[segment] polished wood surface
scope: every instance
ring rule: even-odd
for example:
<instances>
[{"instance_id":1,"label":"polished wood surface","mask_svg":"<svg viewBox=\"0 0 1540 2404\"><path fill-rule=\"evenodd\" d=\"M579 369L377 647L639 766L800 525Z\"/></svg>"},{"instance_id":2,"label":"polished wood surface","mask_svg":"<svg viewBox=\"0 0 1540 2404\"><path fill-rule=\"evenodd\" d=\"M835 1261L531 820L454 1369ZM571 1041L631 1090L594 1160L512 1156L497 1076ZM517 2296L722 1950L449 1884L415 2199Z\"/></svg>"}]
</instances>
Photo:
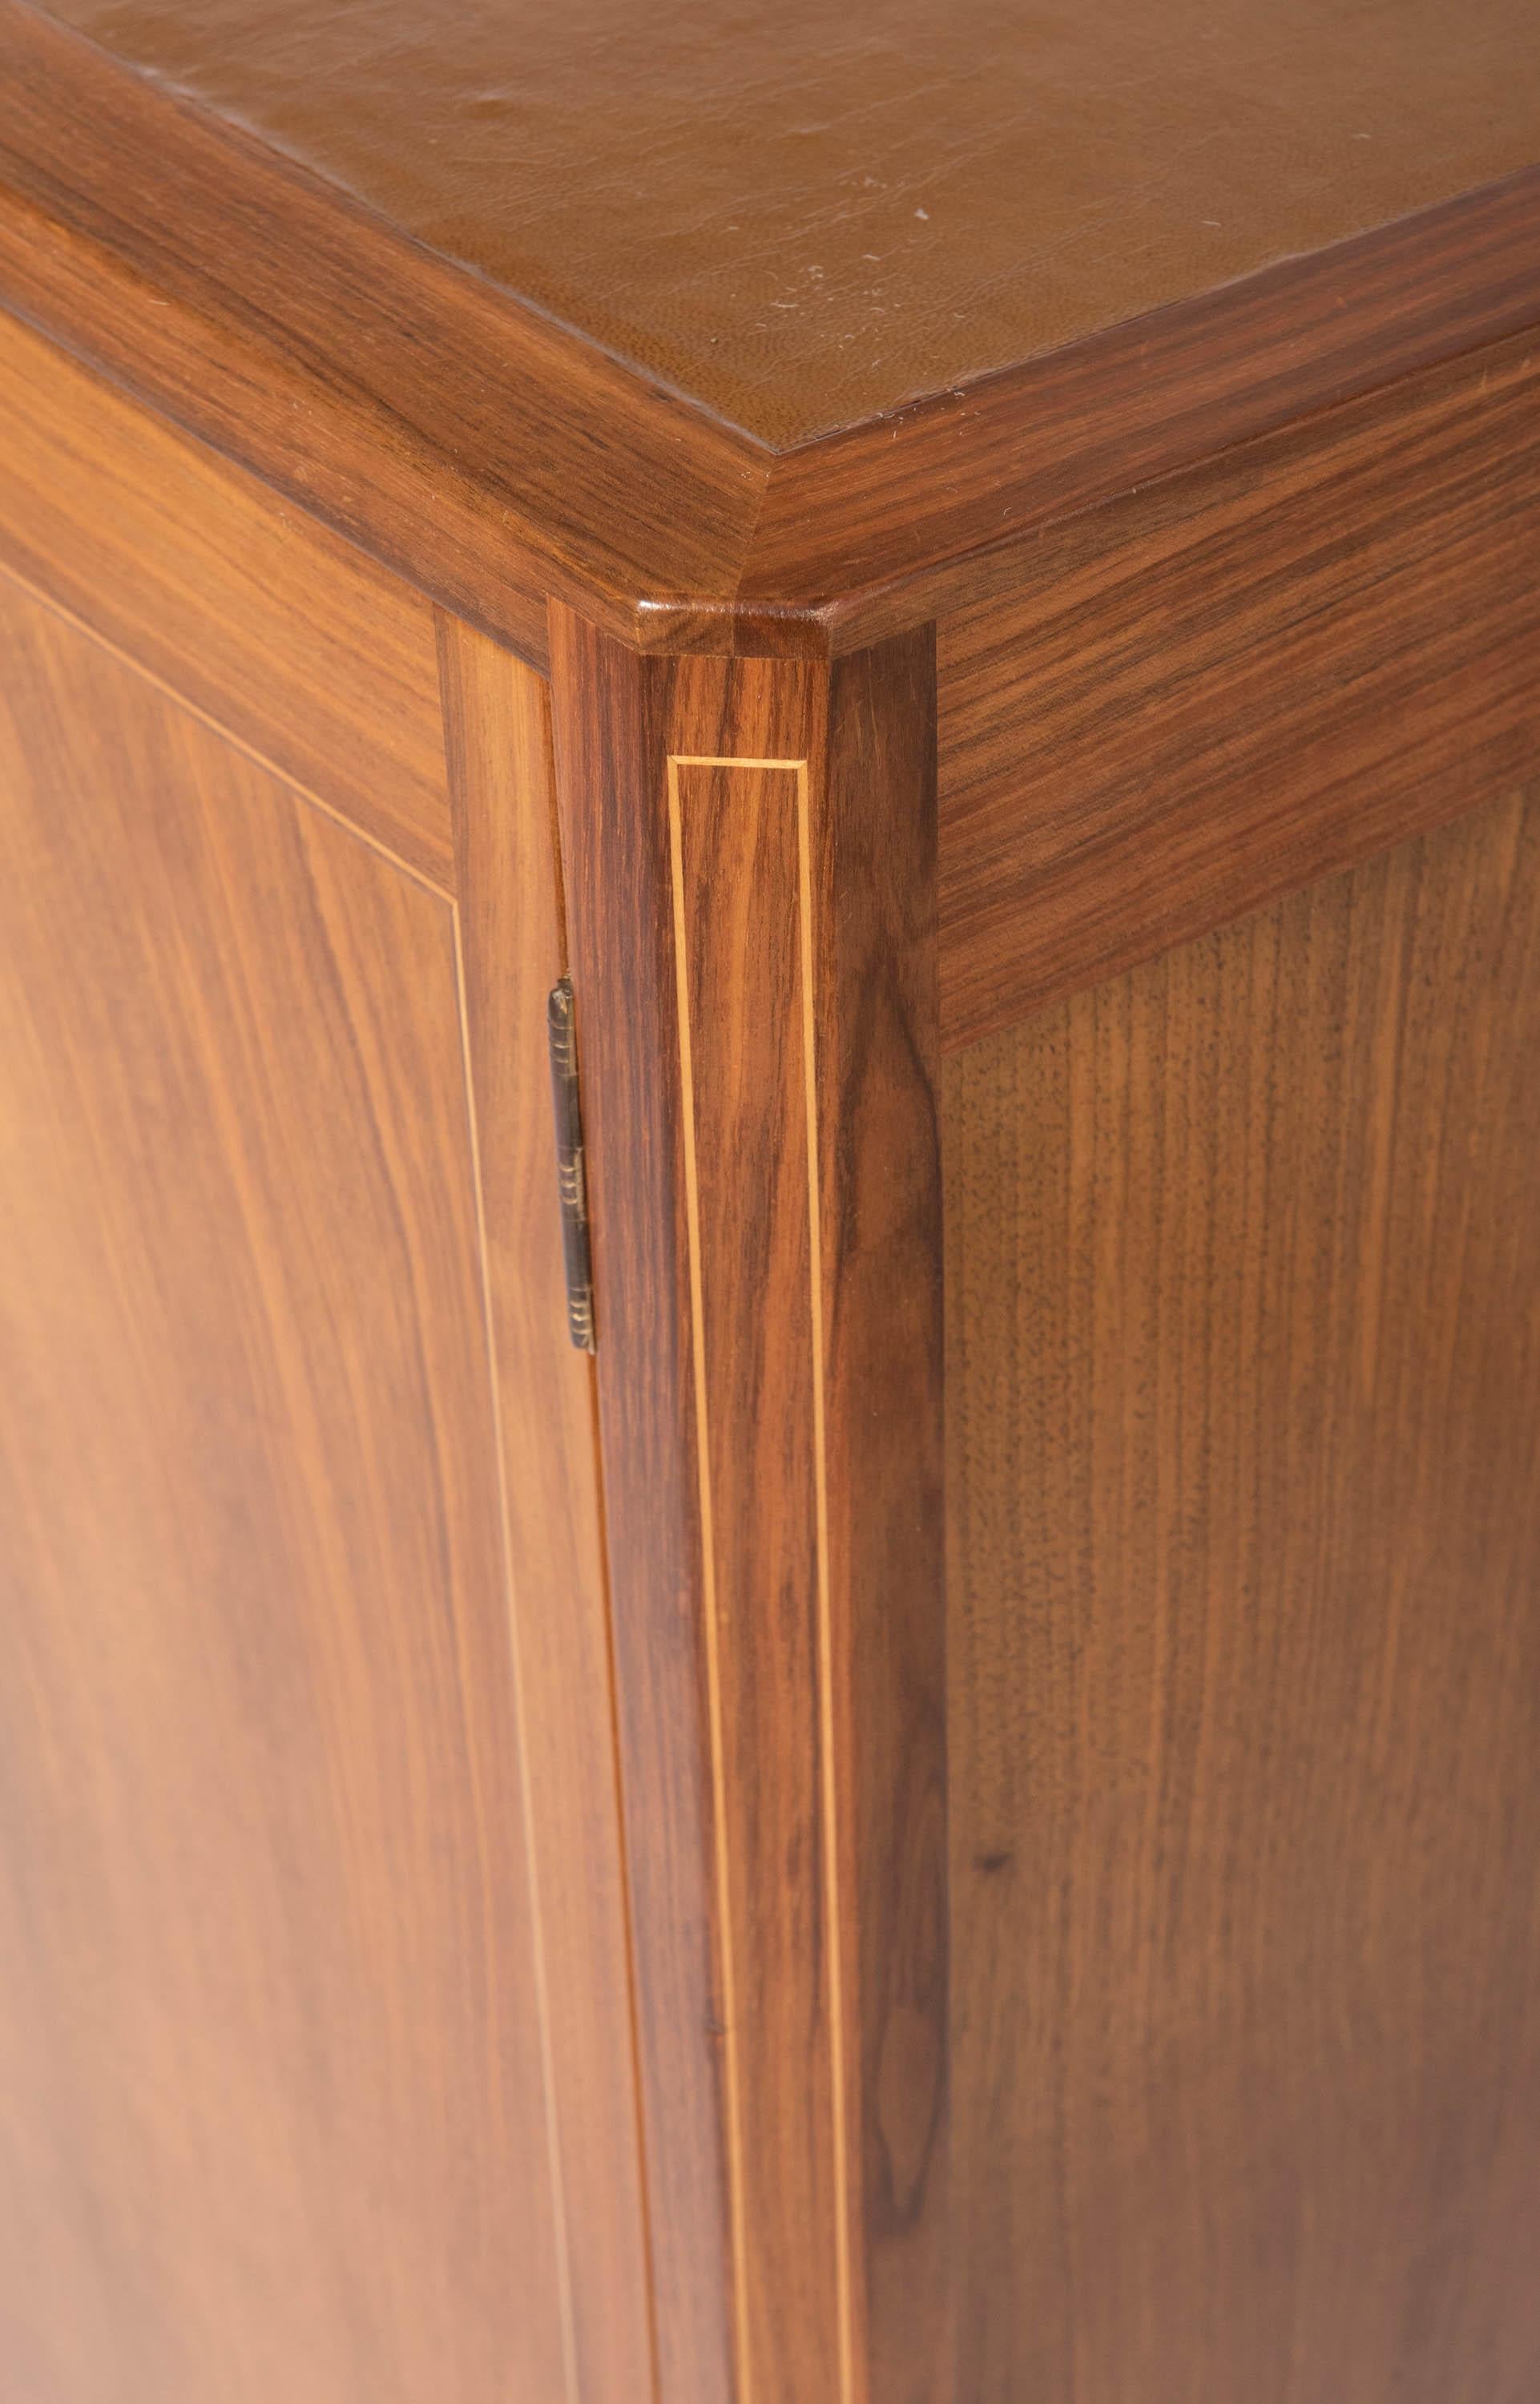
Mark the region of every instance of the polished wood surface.
<instances>
[{"instance_id":1,"label":"polished wood surface","mask_svg":"<svg viewBox=\"0 0 1540 2404\"><path fill-rule=\"evenodd\" d=\"M1394 401L1399 387L1461 359L1478 381L1487 350L1540 321L1533 264L1540 237L1540 175L1533 167L1454 203L1108 330L1001 374L797 450L774 463L735 603L750 624L771 608L789 622L811 615L834 652L1030 583L1044 528L1112 506L1151 482L1368 394Z\"/></svg>"},{"instance_id":2,"label":"polished wood surface","mask_svg":"<svg viewBox=\"0 0 1540 2404\"><path fill-rule=\"evenodd\" d=\"M655 2393L646 2190L640 2146L625 1867L619 1787L607 1566L592 1360L573 1349L567 1330L545 1034L546 994L567 969L546 685L531 669L463 624L444 617L439 628L462 935L465 1018L475 1105L514 1635L555 2131L554 2164L573 2399L649 2398Z\"/></svg>"},{"instance_id":3,"label":"polished wood surface","mask_svg":"<svg viewBox=\"0 0 1540 2404\"><path fill-rule=\"evenodd\" d=\"M1527 335L1420 387L1393 410L1370 403L1235 454L1042 539L1025 584L1002 602L944 620L939 635L944 1035L953 1047L1479 801L1540 766L1534 680L1540 632L1540 349Z\"/></svg>"},{"instance_id":4,"label":"polished wood surface","mask_svg":"<svg viewBox=\"0 0 1540 2404\"><path fill-rule=\"evenodd\" d=\"M1535 26L1515 0L1011 7L662 6L402 15L393 0L0 0L0 2390L25 2404L1531 2404L1540 2364L1523 2237L1535 2210L1533 1202L1539 154ZM569 1344L546 1045L547 990L572 989L597 1350Z\"/></svg>"},{"instance_id":5,"label":"polished wood surface","mask_svg":"<svg viewBox=\"0 0 1540 2404\"><path fill-rule=\"evenodd\" d=\"M193 432L230 453L454 608L543 664L546 594L634 594L665 540L678 577L710 589L752 523L763 482L742 442L682 405L641 388L610 360L351 209L237 133L186 113L19 0L0 5L0 291L6 302Z\"/></svg>"},{"instance_id":6,"label":"polished wood surface","mask_svg":"<svg viewBox=\"0 0 1540 2404\"><path fill-rule=\"evenodd\" d=\"M81 636L0 581L0 1143L1 1538L7 1672L0 1682L0 2353L7 2393L31 2404L236 2404L566 2397L547 2126L453 920L449 906Z\"/></svg>"},{"instance_id":7,"label":"polished wood surface","mask_svg":"<svg viewBox=\"0 0 1540 2404\"><path fill-rule=\"evenodd\" d=\"M936 1036L932 657L922 637L826 669L763 662L644 662L559 608L552 623L556 753L593 1187L597 1356L631 1855L664 2396L920 2400L943 2378L945 2003Z\"/></svg>"},{"instance_id":8,"label":"polished wood surface","mask_svg":"<svg viewBox=\"0 0 1540 2404\"><path fill-rule=\"evenodd\" d=\"M773 11L669 0L638 21L627 0L575 0L560 10L445 0L429 14L400 0L49 0L53 12L211 112L254 131L400 228L765 442L785 449L1447 200L1534 161L1540 26L1525 0L1408 0L1368 12L1343 0L1101 0L1081 12L1012 0L860 0L833 13L819 0L786 0Z\"/></svg>"},{"instance_id":9,"label":"polished wood surface","mask_svg":"<svg viewBox=\"0 0 1540 2404\"><path fill-rule=\"evenodd\" d=\"M1533 788L1044 1011L954 1058L946 1070L950 1627L959 2393L974 2404L1241 2397L1265 2404L1477 2404L1531 2394L1540 2359L1533 2234L1540 2206L1540 1804L1533 1770L1540 1728L1540 796Z\"/></svg>"},{"instance_id":10,"label":"polished wood surface","mask_svg":"<svg viewBox=\"0 0 1540 2404\"><path fill-rule=\"evenodd\" d=\"M1533 261L1540 219L1540 123L1513 58L1523 53L1515 0L1484 0L1447 34L1491 81L1489 126L1511 105L1513 132L1471 167L1475 189L1440 171L1427 206L1314 248L1298 226L1273 264L1236 278L1197 273L1167 305L1088 324L1056 348L1013 352L993 374L961 382L937 359L927 398L864 414L812 441L761 436L578 334L411 234L409 217L367 208L250 134L244 117L179 98L24 0L0 0L0 298L193 432L228 451L450 608L544 666L544 598L552 594L643 650L827 658L1013 589L1043 527L1235 444L1481 351L1540 321ZM1422 7L1394 38L1410 108L1443 39ZM1009 224L1024 186L1006 179L947 238L986 245ZM836 379L875 340L834 315L806 363ZM1019 24L992 49L975 91L1030 53L1032 27ZM640 153L623 206L661 259ZM1211 154L1214 127L1196 145L1172 85L1169 131L1182 159ZM463 93L464 147L510 99ZM1402 155L1431 171L1432 101ZM1355 161L1388 141L1386 115L1348 145ZM315 12L315 27L359 34L361 11ZM189 0L158 20L168 35L200 21ZM380 71L403 77L420 37L413 33ZM407 147L397 161L407 184L434 159ZM1256 15L1233 0L1230 33L1256 35ZM1337 0L1322 0L1323 21L1351 40ZM1318 49L1316 101L1336 106Z\"/></svg>"},{"instance_id":11,"label":"polished wood surface","mask_svg":"<svg viewBox=\"0 0 1540 2404\"><path fill-rule=\"evenodd\" d=\"M251 479L176 434L15 320L0 314L0 552L8 567L239 741L441 888L450 884L452 849L431 608L423 599Z\"/></svg>"}]
</instances>

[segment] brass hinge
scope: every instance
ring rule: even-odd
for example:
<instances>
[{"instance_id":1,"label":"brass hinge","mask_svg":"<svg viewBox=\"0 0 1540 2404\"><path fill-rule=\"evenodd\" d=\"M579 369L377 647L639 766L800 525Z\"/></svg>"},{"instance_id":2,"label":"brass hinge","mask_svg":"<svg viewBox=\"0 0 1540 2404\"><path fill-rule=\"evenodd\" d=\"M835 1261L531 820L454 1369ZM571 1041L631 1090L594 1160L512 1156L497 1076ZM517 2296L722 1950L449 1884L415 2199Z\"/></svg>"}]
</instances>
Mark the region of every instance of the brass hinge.
<instances>
[{"instance_id":1,"label":"brass hinge","mask_svg":"<svg viewBox=\"0 0 1540 2404\"><path fill-rule=\"evenodd\" d=\"M588 1226L581 1104L576 1047L573 987L565 976L551 991L548 1001L548 1037L553 1100L559 1201L561 1215L569 1335L574 1347L593 1353L595 1347L592 1273Z\"/></svg>"}]
</instances>

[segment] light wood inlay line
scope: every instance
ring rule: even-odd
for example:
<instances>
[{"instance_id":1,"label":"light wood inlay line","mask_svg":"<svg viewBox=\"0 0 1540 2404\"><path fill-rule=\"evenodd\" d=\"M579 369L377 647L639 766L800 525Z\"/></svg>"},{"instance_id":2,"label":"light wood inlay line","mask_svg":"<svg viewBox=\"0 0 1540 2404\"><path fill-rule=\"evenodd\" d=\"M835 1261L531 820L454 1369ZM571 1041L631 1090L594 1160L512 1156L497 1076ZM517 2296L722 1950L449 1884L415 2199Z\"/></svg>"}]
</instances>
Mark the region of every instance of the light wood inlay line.
<instances>
[{"instance_id":1,"label":"light wood inlay line","mask_svg":"<svg viewBox=\"0 0 1540 2404\"><path fill-rule=\"evenodd\" d=\"M724 1797L721 1692L707 1385L700 1219L679 770L683 761L669 757L667 774L677 1003L680 1054L681 1110L689 1262L697 1467L701 1519L702 1572L713 1793L715 1866L721 1936L718 1951L722 2004L735 2359L741 2404L751 2404L742 2138L733 1953L732 1889Z\"/></svg>"},{"instance_id":2,"label":"light wood inlay line","mask_svg":"<svg viewBox=\"0 0 1540 2404\"><path fill-rule=\"evenodd\" d=\"M819 1739L829 2019L839 2394L843 2404L853 2404L855 2389L838 1826L825 1416L823 1294L809 783L806 761L676 754L666 761L693 1369L719 1893L722 1927L722 1982L737 2358L743 2404L750 2404L752 2373L748 2342L747 2251L740 2075L733 1967L733 1905L725 1810L718 1589L716 1572L686 905L679 771L686 768L787 773L795 779L799 985L805 1114L817 1625L819 1695Z\"/></svg>"}]
</instances>

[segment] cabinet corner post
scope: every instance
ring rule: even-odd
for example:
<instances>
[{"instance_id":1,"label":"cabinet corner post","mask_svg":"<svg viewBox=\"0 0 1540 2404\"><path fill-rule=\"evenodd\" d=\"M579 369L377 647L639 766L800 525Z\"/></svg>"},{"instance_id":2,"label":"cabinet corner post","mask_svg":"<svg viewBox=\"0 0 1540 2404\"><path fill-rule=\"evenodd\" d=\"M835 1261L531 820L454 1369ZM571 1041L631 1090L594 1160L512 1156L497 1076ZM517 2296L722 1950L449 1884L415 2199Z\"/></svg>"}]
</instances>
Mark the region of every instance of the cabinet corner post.
<instances>
[{"instance_id":1,"label":"cabinet corner post","mask_svg":"<svg viewBox=\"0 0 1540 2404\"><path fill-rule=\"evenodd\" d=\"M557 605L551 622L553 721L576 1011L583 1058L603 1450L663 2391L687 2404L942 2404L945 2394L944 2259L947 1978L933 634L927 628L834 661L641 657Z\"/></svg>"}]
</instances>

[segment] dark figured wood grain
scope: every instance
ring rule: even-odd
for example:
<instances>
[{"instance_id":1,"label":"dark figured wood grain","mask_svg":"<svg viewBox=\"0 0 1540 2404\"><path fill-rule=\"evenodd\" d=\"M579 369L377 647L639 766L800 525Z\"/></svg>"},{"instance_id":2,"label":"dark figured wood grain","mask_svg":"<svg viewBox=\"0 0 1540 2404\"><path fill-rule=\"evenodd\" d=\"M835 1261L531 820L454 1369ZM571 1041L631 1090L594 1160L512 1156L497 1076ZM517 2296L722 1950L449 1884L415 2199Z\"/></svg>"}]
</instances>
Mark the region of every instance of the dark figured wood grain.
<instances>
[{"instance_id":1,"label":"dark figured wood grain","mask_svg":"<svg viewBox=\"0 0 1540 2404\"><path fill-rule=\"evenodd\" d=\"M776 2398L840 2394L849 2323L849 2198L845 2152L842 1874L831 1746L827 1466L822 1441L821 1219L810 1106L817 971L803 890L810 874L809 672L701 662L672 700L679 748L709 755L667 762L681 1113L702 1536L701 1609L719 1832L720 1958L743 2389Z\"/></svg>"},{"instance_id":2,"label":"dark figured wood grain","mask_svg":"<svg viewBox=\"0 0 1540 2404\"><path fill-rule=\"evenodd\" d=\"M1532 789L1067 1000L960 1055L946 1069L951 1701L959 2391L976 2404L1247 2397L1257 2404L1519 2404L1540 2377L1533 2235L1540 2201L1540 796Z\"/></svg>"},{"instance_id":3,"label":"dark figured wood grain","mask_svg":"<svg viewBox=\"0 0 1540 2404\"><path fill-rule=\"evenodd\" d=\"M555 727L592 1187L600 1405L610 1533L665 2395L929 2399L941 2378L945 1977L939 1424L938 1155L931 1083L935 1056L933 663L925 636L828 670L766 662L644 663L559 609L552 622Z\"/></svg>"},{"instance_id":4,"label":"dark figured wood grain","mask_svg":"<svg viewBox=\"0 0 1540 2404\"><path fill-rule=\"evenodd\" d=\"M447 616L438 626L456 851L468 1049L475 1102L516 1655L558 2152L558 2188L576 2396L584 2404L654 2395L646 2200L640 2153L629 1935L615 1740L615 1709L592 1361L573 1349L567 1333L546 1041L546 995L566 968L547 688L533 669Z\"/></svg>"},{"instance_id":5,"label":"dark figured wood grain","mask_svg":"<svg viewBox=\"0 0 1540 2404\"><path fill-rule=\"evenodd\" d=\"M0 562L223 728L441 888L452 879L452 848L431 609L425 601L272 493L131 403L14 319L0 315Z\"/></svg>"},{"instance_id":6,"label":"dark figured wood grain","mask_svg":"<svg viewBox=\"0 0 1540 2404\"><path fill-rule=\"evenodd\" d=\"M0 1718L0 2351L7 2395L50 2403L421 2404L426 2396L566 2404L547 2122L451 909L73 629L0 586L0 1571L7 1646Z\"/></svg>"},{"instance_id":7,"label":"dark figured wood grain","mask_svg":"<svg viewBox=\"0 0 1540 2404\"><path fill-rule=\"evenodd\" d=\"M859 2270L866 2308L866 2394L900 2404L927 2404L950 2389L946 1875L939 1001L937 955L934 634L927 627L834 664L829 677L821 874L814 888L824 917L819 1108L825 1204L827 1426L835 1690L847 1768L848 1909L855 1915L857 2055L847 2075L859 2089Z\"/></svg>"},{"instance_id":8,"label":"dark figured wood grain","mask_svg":"<svg viewBox=\"0 0 1540 2404\"><path fill-rule=\"evenodd\" d=\"M945 622L939 637L944 1033L953 1046L1446 817L1540 766L1534 681L1540 633L1540 349L1526 336L1492 353L1479 379L1463 369L1407 394L1397 407L1364 406L1241 453L1043 538L1026 586L1009 600Z\"/></svg>"}]
</instances>

